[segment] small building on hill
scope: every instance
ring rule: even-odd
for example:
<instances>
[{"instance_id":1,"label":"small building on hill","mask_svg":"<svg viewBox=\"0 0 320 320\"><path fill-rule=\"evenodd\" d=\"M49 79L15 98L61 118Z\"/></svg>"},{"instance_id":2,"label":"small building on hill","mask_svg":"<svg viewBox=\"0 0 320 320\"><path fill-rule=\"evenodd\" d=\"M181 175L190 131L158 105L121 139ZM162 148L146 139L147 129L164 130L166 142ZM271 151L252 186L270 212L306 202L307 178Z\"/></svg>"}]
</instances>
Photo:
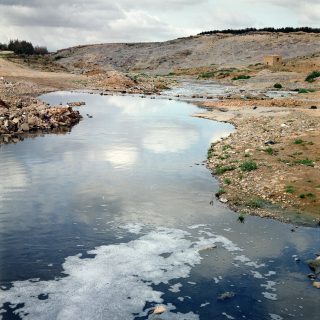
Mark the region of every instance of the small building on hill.
<instances>
[{"instance_id":1,"label":"small building on hill","mask_svg":"<svg viewBox=\"0 0 320 320\"><path fill-rule=\"evenodd\" d=\"M283 56L277 55L269 55L264 57L264 64L270 66L274 66L281 65L283 60L282 57Z\"/></svg>"}]
</instances>

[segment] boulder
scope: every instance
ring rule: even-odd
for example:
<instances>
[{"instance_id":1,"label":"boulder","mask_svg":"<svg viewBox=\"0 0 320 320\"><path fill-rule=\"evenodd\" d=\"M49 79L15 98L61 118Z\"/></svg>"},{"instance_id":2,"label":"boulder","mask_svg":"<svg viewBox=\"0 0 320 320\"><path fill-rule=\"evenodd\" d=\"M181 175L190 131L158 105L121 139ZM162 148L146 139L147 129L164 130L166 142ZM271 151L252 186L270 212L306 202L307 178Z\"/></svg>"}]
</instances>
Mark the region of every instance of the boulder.
<instances>
[{"instance_id":1,"label":"boulder","mask_svg":"<svg viewBox=\"0 0 320 320\"><path fill-rule=\"evenodd\" d=\"M20 130L25 131L29 131L30 129L29 125L26 123L22 123L19 128Z\"/></svg>"}]
</instances>

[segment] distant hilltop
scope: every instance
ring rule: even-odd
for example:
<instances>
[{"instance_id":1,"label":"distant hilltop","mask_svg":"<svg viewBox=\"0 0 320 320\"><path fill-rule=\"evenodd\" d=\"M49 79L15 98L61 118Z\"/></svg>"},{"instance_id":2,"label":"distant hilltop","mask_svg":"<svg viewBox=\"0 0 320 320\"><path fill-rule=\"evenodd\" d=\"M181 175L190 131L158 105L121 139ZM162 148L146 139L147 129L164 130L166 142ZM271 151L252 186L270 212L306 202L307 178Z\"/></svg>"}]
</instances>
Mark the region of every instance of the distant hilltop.
<instances>
[{"instance_id":1,"label":"distant hilltop","mask_svg":"<svg viewBox=\"0 0 320 320\"><path fill-rule=\"evenodd\" d=\"M291 27L279 28L268 27L264 28L259 28L261 29L254 28L234 29L217 30L207 31L202 32L197 35L209 35L221 33L224 34L232 34L234 35L245 34L253 32L263 32L284 33L293 33L297 32L314 33L320 33L320 28L303 27L295 28Z\"/></svg>"}]
</instances>

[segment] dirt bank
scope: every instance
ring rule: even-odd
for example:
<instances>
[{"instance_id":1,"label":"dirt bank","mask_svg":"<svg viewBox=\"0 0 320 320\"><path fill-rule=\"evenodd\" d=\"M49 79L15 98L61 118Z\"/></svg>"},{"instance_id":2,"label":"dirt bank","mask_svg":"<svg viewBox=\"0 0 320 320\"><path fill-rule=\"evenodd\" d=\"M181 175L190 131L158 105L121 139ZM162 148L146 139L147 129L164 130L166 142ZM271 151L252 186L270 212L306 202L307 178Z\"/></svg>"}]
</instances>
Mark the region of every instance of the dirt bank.
<instances>
[{"instance_id":1,"label":"dirt bank","mask_svg":"<svg viewBox=\"0 0 320 320\"><path fill-rule=\"evenodd\" d=\"M217 102L205 102L200 105L207 107L208 113L196 115L208 119L230 122L234 124L236 128L235 132L228 137L214 144L208 152L207 166L218 178L221 183L221 188L217 195L221 201L227 203L235 210L242 214L252 214L287 221L316 224L320 218L320 97L319 93L312 93L310 97L283 99L259 100L230 99Z\"/></svg>"}]
</instances>

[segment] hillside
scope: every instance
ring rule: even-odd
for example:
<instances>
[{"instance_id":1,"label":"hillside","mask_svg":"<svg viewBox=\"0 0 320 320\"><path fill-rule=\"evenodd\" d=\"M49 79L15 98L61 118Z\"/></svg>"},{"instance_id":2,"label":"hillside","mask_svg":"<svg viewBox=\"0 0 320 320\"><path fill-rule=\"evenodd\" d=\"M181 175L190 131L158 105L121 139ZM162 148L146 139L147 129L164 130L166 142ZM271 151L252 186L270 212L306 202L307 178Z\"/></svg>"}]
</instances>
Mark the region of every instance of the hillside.
<instances>
[{"instance_id":1,"label":"hillside","mask_svg":"<svg viewBox=\"0 0 320 320\"><path fill-rule=\"evenodd\" d=\"M164 74L171 72L179 68L194 68L213 65L230 66L237 67L260 63L264 55L271 54L280 54L286 59L312 54L320 51L320 34L299 32L290 34L278 33L259 32L241 35L221 34L201 35L164 42L144 43L102 44L75 47L61 50L52 56L54 60L70 70L75 70L79 72L103 69L104 70L135 71L151 73Z\"/></svg>"}]
</instances>

